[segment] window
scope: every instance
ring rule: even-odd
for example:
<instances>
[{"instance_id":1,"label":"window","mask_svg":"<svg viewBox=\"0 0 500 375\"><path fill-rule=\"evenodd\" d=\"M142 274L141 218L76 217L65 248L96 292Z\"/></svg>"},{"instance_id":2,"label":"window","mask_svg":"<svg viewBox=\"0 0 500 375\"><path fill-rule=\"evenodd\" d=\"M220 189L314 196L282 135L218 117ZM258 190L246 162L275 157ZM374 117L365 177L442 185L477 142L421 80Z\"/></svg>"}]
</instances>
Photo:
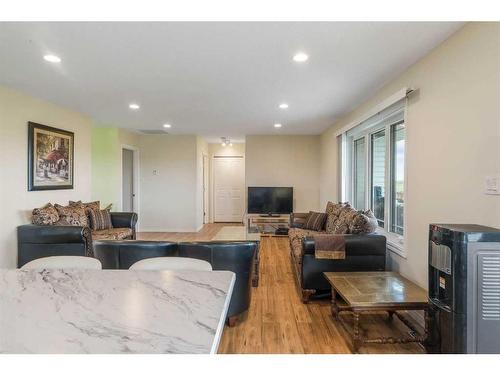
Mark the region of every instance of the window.
<instances>
[{"instance_id":1,"label":"window","mask_svg":"<svg viewBox=\"0 0 500 375\"><path fill-rule=\"evenodd\" d=\"M365 138L361 138L354 141L354 166L355 170L354 177L354 191L353 204L355 208L360 209L364 209L365 205L365 186L366 188L365 179L365 165L366 161L365 148Z\"/></svg>"},{"instance_id":2,"label":"window","mask_svg":"<svg viewBox=\"0 0 500 375\"><path fill-rule=\"evenodd\" d=\"M391 233L393 232L403 236L404 230L404 196L405 164L405 128L404 123L400 123L391 126L391 159L392 163L391 168L391 173L392 179L391 183L393 187L392 192Z\"/></svg>"},{"instance_id":3,"label":"window","mask_svg":"<svg viewBox=\"0 0 500 375\"><path fill-rule=\"evenodd\" d=\"M385 215L385 206L384 202L385 198L385 152L386 144L385 130L381 130L371 135L371 179L370 177L371 185L370 191L371 193L371 209L377 219L379 226L383 228L385 221L384 219Z\"/></svg>"},{"instance_id":4,"label":"window","mask_svg":"<svg viewBox=\"0 0 500 375\"><path fill-rule=\"evenodd\" d=\"M389 245L393 244L396 250L401 250L404 233L405 174L405 144L406 134L404 120L404 104L400 102L383 111L348 131L345 134L343 147L347 150L346 155L345 192L345 196L357 210L371 209L377 219L380 231L384 232L388 238Z\"/></svg>"}]
</instances>

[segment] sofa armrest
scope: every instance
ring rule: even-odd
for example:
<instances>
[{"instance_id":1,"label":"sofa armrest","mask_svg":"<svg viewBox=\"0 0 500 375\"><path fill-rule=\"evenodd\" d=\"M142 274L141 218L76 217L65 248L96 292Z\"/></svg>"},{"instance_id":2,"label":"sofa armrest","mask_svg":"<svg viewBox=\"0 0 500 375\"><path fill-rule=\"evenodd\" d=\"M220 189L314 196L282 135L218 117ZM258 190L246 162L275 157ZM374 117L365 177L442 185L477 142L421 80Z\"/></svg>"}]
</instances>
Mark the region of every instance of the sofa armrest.
<instances>
[{"instance_id":1,"label":"sofa armrest","mask_svg":"<svg viewBox=\"0 0 500 375\"><path fill-rule=\"evenodd\" d=\"M302 228L306 219L309 214L310 213L292 213L290 214L290 218L289 227L292 228Z\"/></svg>"},{"instance_id":2,"label":"sofa armrest","mask_svg":"<svg viewBox=\"0 0 500 375\"><path fill-rule=\"evenodd\" d=\"M138 219L138 215L136 213L132 212L112 212L110 213L113 226L113 227L118 228L130 228L134 230L135 231L136 224Z\"/></svg>"},{"instance_id":3,"label":"sofa armrest","mask_svg":"<svg viewBox=\"0 0 500 375\"><path fill-rule=\"evenodd\" d=\"M346 249L346 256L382 255L386 255L386 236L375 234L344 234ZM315 248L315 244L314 237L306 236L302 240L303 252L305 254L314 254Z\"/></svg>"},{"instance_id":4,"label":"sofa armrest","mask_svg":"<svg viewBox=\"0 0 500 375\"><path fill-rule=\"evenodd\" d=\"M78 226L46 226L30 224L18 226L18 242L21 243L48 244L79 243L86 243L86 236L89 236L89 228Z\"/></svg>"}]
</instances>

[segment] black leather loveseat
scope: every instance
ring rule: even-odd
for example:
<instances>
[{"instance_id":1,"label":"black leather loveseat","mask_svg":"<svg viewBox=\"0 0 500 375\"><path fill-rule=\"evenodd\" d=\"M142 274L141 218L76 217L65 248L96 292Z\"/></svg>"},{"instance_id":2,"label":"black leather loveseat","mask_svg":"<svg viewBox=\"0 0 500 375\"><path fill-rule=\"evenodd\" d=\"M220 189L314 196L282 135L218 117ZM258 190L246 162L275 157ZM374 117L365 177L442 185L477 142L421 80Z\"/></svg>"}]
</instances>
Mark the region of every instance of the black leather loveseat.
<instances>
[{"instance_id":1,"label":"black leather loveseat","mask_svg":"<svg viewBox=\"0 0 500 375\"><path fill-rule=\"evenodd\" d=\"M292 253L293 264L302 292L302 300L306 303L312 295L330 291L330 285L323 275L324 272L351 272L374 271L384 271L386 266L386 237L381 235L374 234L362 235L344 235L346 259L319 259L315 258L315 244L314 237L310 236L303 238L302 243L303 253L300 259L295 259L296 255Z\"/></svg>"},{"instance_id":2,"label":"black leather loveseat","mask_svg":"<svg viewBox=\"0 0 500 375\"><path fill-rule=\"evenodd\" d=\"M179 243L163 241L95 241L94 246L95 257L100 260L104 269L127 269L134 263L140 260L154 257L177 256L195 258L207 261L212 265L213 270L225 270L234 272L236 276L235 283L227 315L229 326L236 324L239 315L248 309L250 304L252 274L257 243L253 242L187 242Z\"/></svg>"},{"instance_id":3,"label":"black leather loveseat","mask_svg":"<svg viewBox=\"0 0 500 375\"><path fill-rule=\"evenodd\" d=\"M88 227L74 226L42 225L27 224L23 225L17 227L18 253L18 260L17 264L19 268L28 262L35 259L51 256L93 256L93 239L107 237L102 233L92 232ZM126 239L134 239L136 234L137 213L123 212L110 212L113 228L107 231L126 232Z\"/></svg>"}]
</instances>

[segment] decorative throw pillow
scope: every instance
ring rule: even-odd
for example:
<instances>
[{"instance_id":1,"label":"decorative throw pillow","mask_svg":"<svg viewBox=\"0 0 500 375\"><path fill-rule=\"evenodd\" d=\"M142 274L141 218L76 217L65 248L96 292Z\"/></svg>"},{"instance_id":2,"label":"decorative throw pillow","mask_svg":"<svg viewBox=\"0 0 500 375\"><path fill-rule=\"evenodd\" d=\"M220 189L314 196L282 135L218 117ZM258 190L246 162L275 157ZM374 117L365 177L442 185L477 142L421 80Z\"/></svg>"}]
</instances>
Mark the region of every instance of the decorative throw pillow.
<instances>
[{"instance_id":1,"label":"decorative throw pillow","mask_svg":"<svg viewBox=\"0 0 500 375\"><path fill-rule=\"evenodd\" d=\"M348 205L341 208L340 213L337 219L334 223L333 234L349 234L349 228L350 224L354 217L357 213L357 211Z\"/></svg>"},{"instance_id":2,"label":"decorative throw pillow","mask_svg":"<svg viewBox=\"0 0 500 375\"><path fill-rule=\"evenodd\" d=\"M111 219L110 211L107 209L103 209L105 210L100 210L96 211L92 210L89 211L90 222L90 226L92 230L97 230L112 229L113 227Z\"/></svg>"},{"instance_id":3,"label":"decorative throw pillow","mask_svg":"<svg viewBox=\"0 0 500 375\"><path fill-rule=\"evenodd\" d=\"M80 226L87 227L89 226L89 222L83 205L63 206L56 204L55 207L59 215L59 220L55 225L63 225Z\"/></svg>"},{"instance_id":4,"label":"decorative throw pillow","mask_svg":"<svg viewBox=\"0 0 500 375\"><path fill-rule=\"evenodd\" d=\"M310 211L305 221L303 229L313 230L315 231L319 231L323 230L327 216L327 214L325 213L314 212Z\"/></svg>"},{"instance_id":5,"label":"decorative throw pillow","mask_svg":"<svg viewBox=\"0 0 500 375\"><path fill-rule=\"evenodd\" d=\"M44 207L38 208L33 209L32 214L32 223L38 225L53 225L59 221L59 216L57 211L55 207L51 203L47 203Z\"/></svg>"},{"instance_id":6,"label":"decorative throw pillow","mask_svg":"<svg viewBox=\"0 0 500 375\"><path fill-rule=\"evenodd\" d=\"M69 201L69 206L83 206L83 207L87 213L87 215L89 210L99 211L100 209L100 201L97 201L84 203L80 200L81 201Z\"/></svg>"},{"instance_id":7,"label":"decorative throw pillow","mask_svg":"<svg viewBox=\"0 0 500 375\"><path fill-rule=\"evenodd\" d=\"M349 233L354 234L366 234L375 232L378 226L377 220L375 216L371 210L367 210L365 211L357 211L357 213L353 218L349 226Z\"/></svg>"},{"instance_id":8,"label":"decorative throw pillow","mask_svg":"<svg viewBox=\"0 0 500 375\"><path fill-rule=\"evenodd\" d=\"M336 222L339 218L340 214L344 208L348 208L351 206L347 203L337 203L335 204L331 202L328 202L326 212L328 216L326 222L325 229L327 233L332 234L336 233L335 230L335 226Z\"/></svg>"}]
</instances>

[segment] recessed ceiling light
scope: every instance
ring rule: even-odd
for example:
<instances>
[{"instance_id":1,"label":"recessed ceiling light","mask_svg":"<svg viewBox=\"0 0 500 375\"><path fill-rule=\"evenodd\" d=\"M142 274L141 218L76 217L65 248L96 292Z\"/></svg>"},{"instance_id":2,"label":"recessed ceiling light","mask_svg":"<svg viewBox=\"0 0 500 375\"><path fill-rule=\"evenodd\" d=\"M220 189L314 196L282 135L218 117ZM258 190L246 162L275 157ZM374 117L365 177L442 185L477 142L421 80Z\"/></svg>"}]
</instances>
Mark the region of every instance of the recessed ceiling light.
<instances>
[{"instance_id":1,"label":"recessed ceiling light","mask_svg":"<svg viewBox=\"0 0 500 375\"><path fill-rule=\"evenodd\" d=\"M286 103L283 103L279 105L279 108L282 109L286 109L290 106Z\"/></svg>"},{"instance_id":2,"label":"recessed ceiling light","mask_svg":"<svg viewBox=\"0 0 500 375\"><path fill-rule=\"evenodd\" d=\"M166 128L171 128L171 125L169 124L164 124L163 127Z\"/></svg>"},{"instance_id":3,"label":"recessed ceiling light","mask_svg":"<svg viewBox=\"0 0 500 375\"><path fill-rule=\"evenodd\" d=\"M277 128L281 128L282 126L282 124L278 123L274 124L274 127Z\"/></svg>"},{"instance_id":4,"label":"recessed ceiling light","mask_svg":"<svg viewBox=\"0 0 500 375\"><path fill-rule=\"evenodd\" d=\"M309 56L306 54L302 52L298 52L293 56L293 60L296 62L304 62L308 60Z\"/></svg>"},{"instance_id":5,"label":"recessed ceiling light","mask_svg":"<svg viewBox=\"0 0 500 375\"><path fill-rule=\"evenodd\" d=\"M130 105L129 103L129 108L134 110L138 110L140 107L139 105L135 103L131 103Z\"/></svg>"},{"instance_id":6,"label":"recessed ceiling light","mask_svg":"<svg viewBox=\"0 0 500 375\"><path fill-rule=\"evenodd\" d=\"M44 60L45 60L52 63L59 63L61 62L61 58L55 55L48 54L43 56Z\"/></svg>"}]
</instances>

